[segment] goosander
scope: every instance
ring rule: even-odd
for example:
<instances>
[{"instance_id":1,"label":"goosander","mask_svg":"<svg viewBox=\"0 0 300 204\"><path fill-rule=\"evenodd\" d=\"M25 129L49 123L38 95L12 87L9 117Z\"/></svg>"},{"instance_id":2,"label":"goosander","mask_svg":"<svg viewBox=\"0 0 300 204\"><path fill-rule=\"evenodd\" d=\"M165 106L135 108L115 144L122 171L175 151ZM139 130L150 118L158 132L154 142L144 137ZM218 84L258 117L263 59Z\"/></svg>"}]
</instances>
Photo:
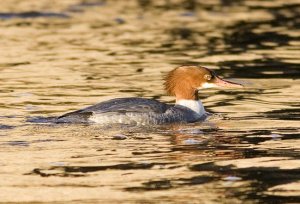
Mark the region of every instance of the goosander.
<instances>
[{"instance_id":1,"label":"goosander","mask_svg":"<svg viewBox=\"0 0 300 204\"><path fill-rule=\"evenodd\" d=\"M176 97L176 101L175 105L171 105L152 99L138 98L134 97L130 98L118 98L102 102L89 107L72 112L67 113L57 118L57 123L88 123L111 124L117 123L121 124L150 125L173 123L190 123L203 120L206 118L207 114L198 96L198 90L205 88L220 87L234 87L239 88L244 86L240 84L222 79L211 70L207 68L199 66L181 66L172 70L166 75L164 84L167 93Z\"/></svg>"}]
</instances>

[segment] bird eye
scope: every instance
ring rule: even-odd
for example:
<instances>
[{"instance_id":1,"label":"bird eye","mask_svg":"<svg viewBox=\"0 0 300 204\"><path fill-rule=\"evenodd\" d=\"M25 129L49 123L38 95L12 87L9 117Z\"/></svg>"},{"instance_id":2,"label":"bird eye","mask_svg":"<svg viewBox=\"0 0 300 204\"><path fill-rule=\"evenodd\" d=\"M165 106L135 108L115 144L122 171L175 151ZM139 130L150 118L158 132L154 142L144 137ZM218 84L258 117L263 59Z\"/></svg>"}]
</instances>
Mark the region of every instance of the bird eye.
<instances>
[{"instance_id":1,"label":"bird eye","mask_svg":"<svg viewBox=\"0 0 300 204\"><path fill-rule=\"evenodd\" d=\"M207 74L205 76L204 74L204 79L209 80L207 81L211 80L212 76L211 78L211 75Z\"/></svg>"}]
</instances>

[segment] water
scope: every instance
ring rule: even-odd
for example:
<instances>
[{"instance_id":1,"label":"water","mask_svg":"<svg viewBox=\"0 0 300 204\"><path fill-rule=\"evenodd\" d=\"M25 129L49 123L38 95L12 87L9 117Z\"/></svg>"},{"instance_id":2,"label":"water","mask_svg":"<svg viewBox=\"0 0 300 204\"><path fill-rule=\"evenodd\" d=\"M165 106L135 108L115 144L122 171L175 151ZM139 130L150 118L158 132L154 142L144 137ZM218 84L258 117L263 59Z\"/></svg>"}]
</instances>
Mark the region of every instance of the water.
<instances>
[{"instance_id":1,"label":"water","mask_svg":"<svg viewBox=\"0 0 300 204\"><path fill-rule=\"evenodd\" d=\"M85 1L75 0L53 1L48 0L32 1L9 0L1 2L0 11L0 94L1 98L0 107L0 191L1 203L15 202L58 203L271 203L300 203L299 118L300 87L299 78L299 22L300 6L296 0L254 1L172 1ZM199 64L213 69L220 75L244 83L247 88L236 90L219 90L213 89L201 91L200 96L207 110L215 114L211 119L203 123L142 128L134 127L100 127L96 125L63 125L31 123L26 120L41 117L55 116L112 98L133 96L151 98L173 103L173 98L165 95L162 86L163 75L173 68L183 64Z\"/></svg>"}]
</instances>

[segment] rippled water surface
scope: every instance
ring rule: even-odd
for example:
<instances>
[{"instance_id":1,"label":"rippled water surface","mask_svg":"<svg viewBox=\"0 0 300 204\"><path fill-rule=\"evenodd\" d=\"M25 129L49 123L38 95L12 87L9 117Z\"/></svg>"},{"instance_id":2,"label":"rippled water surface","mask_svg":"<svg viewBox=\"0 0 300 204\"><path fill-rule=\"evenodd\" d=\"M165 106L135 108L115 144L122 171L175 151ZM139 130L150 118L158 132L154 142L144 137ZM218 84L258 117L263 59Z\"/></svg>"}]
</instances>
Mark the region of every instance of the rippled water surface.
<instances>
[{"instance_id":1,"label":"rippled water surface","mask_svg":"<svg viewBox=\"0 0 300 204\"><path fill-rule=\"evenodd\" d=\"M227 1L165 0L97 1L69 0L56 1L46 0L7 0L0 3L0 145L0 191L1 203L17 202L56 203L300 203L299 103L300 99L299 66L300 42L299 38L300 8L297 0L282 0L266 1L250 0ZM200 97L207 110L216 114L204 123L141 128L137 127L100 127L96 125L65 125L32 123L26 121L42 117L55 116L112 98L133 96L157 99L171 104L174 99L165 95L162 84L163 75L175 67L183 64L199 64L213 69L220 75L244 83L245 89L218 90L214 89L200 91Z\"/></svg>"}]
</instances>

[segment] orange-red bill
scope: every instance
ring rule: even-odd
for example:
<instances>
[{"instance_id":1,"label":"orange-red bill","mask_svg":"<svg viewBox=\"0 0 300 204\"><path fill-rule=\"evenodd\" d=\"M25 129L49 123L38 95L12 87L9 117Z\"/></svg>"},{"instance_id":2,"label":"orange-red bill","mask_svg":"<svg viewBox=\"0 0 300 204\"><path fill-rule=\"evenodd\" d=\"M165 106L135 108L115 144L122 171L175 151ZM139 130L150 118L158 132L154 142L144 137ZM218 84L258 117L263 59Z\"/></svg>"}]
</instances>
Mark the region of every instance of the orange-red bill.
<instances>
[{"instance_id":1,"label":"orange-red bill","mask_svg":"<svg viewBox=\"0 0 300 204\"><path fill-rule=\"evenodd\" d=\"M219 87L223 87L236 88L240 88L245 87L241 84L237 83L222 79L216 76L213 83L217 86Z\"/></svg>"}]
</instances>

